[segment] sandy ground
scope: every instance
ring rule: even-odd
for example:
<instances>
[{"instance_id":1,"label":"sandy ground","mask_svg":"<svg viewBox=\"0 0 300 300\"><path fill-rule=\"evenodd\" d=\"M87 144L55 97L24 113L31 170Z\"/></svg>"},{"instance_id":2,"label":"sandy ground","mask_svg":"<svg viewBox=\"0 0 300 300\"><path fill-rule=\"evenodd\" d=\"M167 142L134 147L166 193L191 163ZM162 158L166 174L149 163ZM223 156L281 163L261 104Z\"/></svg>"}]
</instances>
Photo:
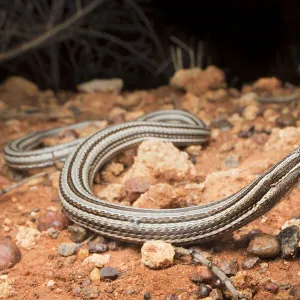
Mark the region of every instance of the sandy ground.
<instances>
[{"instance_id":1,"label":"sandy ground","mask_svg":"<svg viewBox=\"0 0 300 300\"><path fill-rule=\"evenodd\" d=\"M209 143L193 158L198 175L189 182L205 183L205 188L198 192L197 204L211 202L235 192L247 184L299 145L300 138L298 117L300 112L298 102L279 104L262 104L256 101L255 95L259 94L268 96L289 94L298 89L291 87L284 88L281 82L271 78L258 80L255 84L246 86L240 91L224 86L222 76L214 69L211 77L200 75L194 80L186 74L169 86L150 91L138 91L131 93L112 93L100 92L75 94L63 92L56 95L51 91L39 91L34 85L19 78L11 78L0 87L0 143L2 148L8 141L33 131L64 125L87 119L107 120L110 124L134 119L139 116L158 109L185 109L203 119L212 128L212 137ZM143 299L145 293L150 291L151 299L167 299L167 295L174 294L183 299L201 299L192 292L197 291L197 286L188 278L200 268L188 259L176 259L172 266L161 270L152 270L141 263L140 245L122 244L118 250L108 252L110 256L108 266L115 267L119 272L119 279L109 282L103 281L89 282L90 273L93 267L82 265L83 258L77 254L73 261L58 254L58 246L64 242L71 242L68 230L60 231L57 239L50 238L46 232L42 232L40 237L30 249L21 248L22 258L13 268L2 271L0 282L2 289L6 282L14 299L93 299L91 291L95 286L99 293L94 299ZM60 204L55 187L54 181L42 180L16 189L0 197L0 236L9 236L14 242L21 227L37 228L39 217L46 214L47 208L60 210ZM277 235L284 223L299 214L300 204L300 189L296 186L291 193L278 205L264 216L235 232L233 236L238 237L258 227L265 233ZM299 258L285 260L278 256L271 259L263 259L247 273L258 278L270 278L279 285L286 284L294 285L300 283L300 267ZM223 242L217 242L218 246L203 246L199 245L199 249L211 252L215 262L237 260L239 264L249 255L246 247L238 249L232 245L231 241L225 238ZM23 175L7 168L1 157L0 188L7 187ZM281 289L277 296L260 288L254 289L253 299L297 299L287 295L290 289ZM114 176L103 185L98 184L100 190L115 182L119 182L130 167L120 175ZM231 123L231 128L220 128L220 117ZM287 121L283 125L278 118L283 116ZM53 287L46 286L51 279L55 282ZM165 178L160 178L157 182L164 183ZM82 289L76 294L76 287ZM176 182L166 182L176 186ZM269 265L265 269L263 262Z\"/></svg>"}]
</instances>

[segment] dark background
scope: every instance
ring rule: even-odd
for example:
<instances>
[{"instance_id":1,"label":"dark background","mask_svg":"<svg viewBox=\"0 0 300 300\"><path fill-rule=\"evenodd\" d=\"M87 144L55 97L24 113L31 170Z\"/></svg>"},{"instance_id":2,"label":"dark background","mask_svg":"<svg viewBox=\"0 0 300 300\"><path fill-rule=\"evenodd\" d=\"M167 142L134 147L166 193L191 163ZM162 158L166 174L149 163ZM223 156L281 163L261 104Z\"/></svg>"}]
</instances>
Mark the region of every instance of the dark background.
<instances>
[{"instance_id":1,"label":"dark background","mask_svg":"<svg viewBox=\"0 0 300 300\"><path fill-rule=\"evenodd\" d=\"M98 53L104 53L108 46L107 40L93 39L84 34L62 43L53 39L48 43L14 58L1 63L0 81L11 75L20 75L36 82L41 88L64 89L74 89L77 83L94 78L103 78L122 77L128 89L143 88L151 88L168 83L169 78L174 71L170 58L170 36L174 35L195 49L198 41L203 41L205 48L203 55L203 67L211 63L215 64L226 72L228 83L239 88L242 83L253 81L262 76L274 76L294 84L298 84L300 77L299 69L300 59L300 4L296 1L263 1L194 1L190 0L180 1L144 0L135 2L145 14L152 25L165 55L159 55L157 49L150 40L149 44L137 49L141 52L143 48L148 56L155 60L156 65L163 66L159 73L151 69L144 60L133 61L137 55L121 47L113 46L107 51L108 55L101 62ZM91 12L84 21L83 26L85 30L99 25L100 21L106 18L108 25L105 30L109 33L134 46L136 38L141 33L125 32L119 29L133 23L131 13L133 9L129 6L123 6L125 1L110 0L109 4L100 5L99 9ZM80 50L84 43L85 56L80 51L72 53L73 65L63 64L70 59L70 48L72 52L80 39ZM24 38L14 37L13 43L6 49L2 49L2 53L24 42ZM130 68L114 62L119 59L117 54L126 59L123 63L133 62ZM14 10L13 1L1 4L2 10ZM113 5L125 15L121 19L110 15L114 12ZM188 58L184 56L185 67L188 67ZM63 14L68 14L68 7L63 9ZM84 57L84 61L79 65L80 57ZM74 70L74 62L79 64ZM110 51L116 53L116 55L110 55ZM25 33L27 26L23 26ZM52 1L48 1L49 7ZM89 59L94 60L89 63Z\"/></svg>"}]
</instances>

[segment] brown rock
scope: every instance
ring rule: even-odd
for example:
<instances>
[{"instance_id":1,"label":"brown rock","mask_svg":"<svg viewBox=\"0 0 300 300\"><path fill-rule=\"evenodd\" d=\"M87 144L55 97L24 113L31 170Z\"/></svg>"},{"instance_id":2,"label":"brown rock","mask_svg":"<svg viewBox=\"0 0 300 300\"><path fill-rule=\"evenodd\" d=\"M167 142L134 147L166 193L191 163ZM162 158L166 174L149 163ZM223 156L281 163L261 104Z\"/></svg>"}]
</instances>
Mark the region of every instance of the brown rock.
<instances>
[{"instance_id":1,"label":"brown rock","mask_svg":"<svg viewBox=\"0 0 300 300\"><path fill-rule=\"evenodd\" d=\"M7 91L14 92L20 92L24 93L28 96L32 96L37 94L39 91L38 87L32 82L24 78L16 76L11 76L13 77L9 77L4 83L4 87Z\"/></svg>"},{"instance_id":2,"label":"brown rock","mask_svg":"<svg viewBox=\"0 0 300 300\"><path fill-rule=\"evenodd\" d=\"M265 290L270 292L274 294L277 294L279 288L277 284L273 282L270 282L265 285Z\"/></svg>"},{"instance_id":3,"label":"brown rock","mask_svg":"<svg viewBox=\"0 0 300 300\"><path fill-rule=\"evenodd\" d=\"M135 193L142 194L140 193L145 193L149 188L151 184L151 183L147 177L139 177L141 178L135 177L137 178L132 178L125 181L124 186L124 188L125 192L130 194Z\"/></svg>"},{"instance_id":4,"label":"brown rock","mask_svg":"<svg viewBox=\"0 0 300 300\"><path fill-rule=\"evenodd\" d=\"M256 236L250 243L248 248L247 249L248 252L259 257L268 258L270 258L278 256L280 252L280 244L277 238L271 235L265 234L261 234L263 235Z\"/></svg>"},{"instance_id":5,"label":"brown rock","mask_svg":"<svg viewBox=\"0 0 300 300\"><path fill-rule=\"evenodd\" d=\"M52 211L53 210L47 210L47 212L39 217L38 221L37 228L40 231L45 231L50 228L52 228L56 229L60 231L66 228L70 222L66 215L64 213Z\"/></svg>"},{"instance_id":6,"label":"brown rock","mask_svg":"<svg viewBox=\"0 0 300 300\"><path fill-rule=\"evenodd\" d=\"M246 258L242 261L241 265L242 269L248 270L253 268L258 262L259 261L259 257L248 257L250 258Z\"/></svg>"},{"instance_id":7,"label":"brown rock","mask_svg":"<svg viewBox=\"0 0 300 300\"><path fill-rule=\"evenodd\" d=\"M21 252L17 245L9 239L5 238L1 238L0 241L0 270L2 270L13 267L13 266L21 260Z\"/></svg>"},{"instance_id":8,"label":"brown rock","mask_svg":"<svg viewBox=\"0 0 300 300\"><path fill-rule=\"evenodd\" d=\"M214 300L222 300L224 299L222 293L219 289L213 289L209 295L209 297L210 297Z\"/></svg>"},{"instance_id":9,"label":"brown rock","mask_svg":"<svg viewBox=\"0 0 300 300\"><path fill-rule=\"evenodd\" d=\"M261 78L256 81L253 85L253 88L256 89L260 89L270 91L272 91L277 88L281 87L282 83L275 77L267 77L265 78Z\"/></svg>"},{"instance_id":10,"label":"brown rock","mask_svg":"<svg viewBox=\"0 0 300 300\"><path fill-rule=\"evenodd\" d=\"M235 275L239 270L239 265L237 260L235 259L228 261L224 261L220 266L221 270L227 275L232 276L230 275Z\"/></svg>"},{"instance_id":11,"label":"brown rock","mask_svg":"<svg viewBox=\"0 0 300 300\"><path fill-rule=\"evenodd\" d=\"M134 202L133 207L146 208L150 208L154 209L159 208L161 209L178 207L177 195L172 186L169 185L164 183L160 183L150 187L148 191L142 195Z\"/></svg>"},{"instance_id":12,"label":"brown rock","mask_svg":"<svg viewBox=\"0 0 300 300\"><path fill-rule=\"evenodd\" d=\"M194 283L198 284L201 283L205 283L210 284L213 278L214 278L214 274L208 268L203 266L204 267L200 267L197 272L190 275L190 280Z\"/></svg>"}]
</instances>

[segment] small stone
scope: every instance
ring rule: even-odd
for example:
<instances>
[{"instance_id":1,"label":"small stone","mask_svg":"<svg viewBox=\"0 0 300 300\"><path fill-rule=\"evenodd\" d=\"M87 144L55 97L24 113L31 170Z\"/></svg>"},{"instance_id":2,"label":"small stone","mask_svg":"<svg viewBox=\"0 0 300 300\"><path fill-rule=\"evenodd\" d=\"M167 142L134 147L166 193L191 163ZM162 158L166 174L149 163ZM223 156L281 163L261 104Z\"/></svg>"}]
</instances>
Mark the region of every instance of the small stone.
<instances>
[{"instance_id":1,"label":"small stone","mask_svg":"<svg viewBox=\"0 0 300 300\"><path fill-rule=\"evenodd\" d=\"M233 127L232 124L228 121L229 120L223 117L220 118L216 119L215 119L211 121L210 126L214 128L218 128L222 131L226 131L230 130Z\"/></svg>"},{"instance_id":2,"label":"small stone","mask_svg":"<svg viewBox=\"0 0 300 300\"><path fill-rule=\"evenodd\" d=\"M224 163L227 168L235 168L239 166L240 164L238 157L235 155L230 155L225 158Z\"/></svg>"},{"instance_id":3,"label":"small stone","mask_svg":"<svg viewBox=\"0 0 300 300\"><path fill-rule=\"evenodd\" d=\"M81 288L80 287L76 287L74 288L72 293L74 294L72 295L78 296L80 294L81 290Z\"/></svg>"},{"instance_id":4,"label":"small stone","mask_svg":"<svg viewBox=\"0 0 300 300\"><path fill-rule=\"evenodd\" d=\"M117 269L110 267L105 267L100 270L101 278L105 280L116 280L118 278L119 274Z\"/></svg>"},{"instance_id":5,"label":"small stone","mask_svg":"<svg viewBox=\"0 0 300 300\"><path fill-rule=\"evenodd\" d=\"M88 235L88 230L85 228L80 226L74 225L70 225L72 226L68 226L68 230L71 234L70 239L75 243L80 243L86 239Z\"/></svg>"},{"instance_id":6,"label":"small stone","mask_svg":"<svg viewBox=\"0 0 300 300\"><path fill-rule=\"evenodd\" d=\"M264 262L260 264L260 269L264 272L266 272L268 270L269 266L269 264L265 262Z\"/></svg>"},{"instance_id":7,"label":"small stone","mask_svg":"<svg viewBox=\"0 0 300 300\"><path fill-rule=\"evenodd\" d=\"M69 220L66 216L65 214L50 210L47 210L47 212L39 217L37 225L37 229L40 231L45 231L50 228L53 228L57 230L61 231L67 227L69 222Z\"/></svg>"},{"instance_id":8,"label":"small stone","mask_svg":"<svg viewBox=\"0 0 300 300\"><path fill-rule=\"evenodd\" d=\"M250 258L246 258L242 261L241 265L242 269L248 270L253 268L257 263L259 261L259 257L248 257Z\"/></svg>"},{"instance_id":9,"label":"small stone","mask_svg":"<svg viewBox=\"0 0 300 300\"><path fill-rule=\"evenodd\" d=\"M270 292L274 294L277 294L279 288L277 284L273 282L270 282L265 285L265 290Z\"/></svg>"},{"instance_id":10,"label":"small stone","mask_svg":"<svg viewBox=\"0 0 300 300\"><path fill-rule=\"evenodd\" d=\"M220 267L223 272L227 275L231 276L236 274L239 270L239 265L237 260L235 259L234 259L230 261L226 261L222 263Z\"/></svg>"},{"instance_id":11,"label":"small stone","mask_svg":"<svg viewBox=\"0 0 300 300\"><path fill-rule=\"evenodd\" d=\"M145 292L144 295L144 300L151 300L151 296L150 292Z\"/></svg>"},{"instance_id":12,"label":"small stone","mask_svg":"<svg viewBox=\"0 0 300 300\"><path fill-rule=\"evenodd\" d=\"M225 286L221 280L219 278L215 277L214 277L212 281L212 287L217 289L221 289L222 290Z\"/></svg>"},{"instance_id":13,"label":"small stone","mask_svg":"<svg viewBox=\"0 0 300 300\"><path fill-rule=\"evenodd\" d=\"M21 254L20 250L15 243L10 240L11 239L1 238L0 241L0 270L2 270L13 267L16 264L21 260Z\"/></svg>"},{"instance_id":14,"label":"small stone","mask_svg":"<svg viewBox=\"0 0 300 300\"><path fill-rule=\"evenodd\" d=\"M87 258L88 256L89 258L89 254L88 249L84 248L83 248L79 249L79 250L77 254L78 259L83 260Z\"/></svg>"},{"instance_id":15,"label":"small stone","mask_svg":"<svg viewBox=\"0 0 300 300\"><path fill-rule=\"evenodd\" d=\"M222 293L219 289L213 289L209 295L209 297L210 297L214 300L222 300L224 299Z\"/></svg>"},{"instance_id":16,"label":"small stone","mask_svg":"<svg viewBox=\"0 0 300 300\"><path fill-rule=\"evenodd\" d=\"M149 188L151 184L150 183L147 177L143 178L142 177L140 178L131 178L125 181L124 185L124 189L126 193L130 194L135 193L142 194L140 193L145 193Z\"/></svg>"},{"instance_id":17,"label":"small stone","mask_svg":"<svg viewBox=\"0 0 300 300\"><path fill-rule=\"evenodd\" d=\"M49 237L53 239L57 239L58 237L59 232L55 229L53 228L49 228L47 231Z\"/></svg>"},{"instance_id":18,"label":"small stone","mask_svg":"<svg viewBox=\"0 0 300 300\"><path fill-rule=\"evenodd\" d=\"M49 280L47 284L47 288L48 286L52 291L54 289L56 284L54 280Z\"/></svg>"},{"instance_id":19,"label":"small stone","mask_svg":"<svg viewBox=\"0 0 300 300\"><path fill-rule=\"evenodd\" d=\"M74 243L63 243L59 246L58 251L61 256L67 257L73 255L74 255L74 254L76 250L76 244Z\"/></svg>"},{"instance_id":20,"label":"small stone","mask_svg":"<svg viewBox=\"0 0 300 300\"><path fill-rule=\"evenodd\" d=\"M82 264L84 265L88 264L92 264L97 267L101 268L102 267L108 263L110 259L110 254L99 254L95 253L85 259Z\"/></svg>"},{"instance_id":21,"label":"small stone","mask_svg":"<svg viewBox=\"0 0 300 300\"><path fill-rule=\"evenodd\" d=\"M243 138L250 138L255 132L255 127L253 126L251 126L247 128L242 130L238 133L238 137Z\"/></svg>"},{"instance_id":22,"label":"small stone","mask_svg":"<svg viewBox=\"0 0 300 300\"><path fill-rule=\"evenodd\" d=\"M180 299L177 295L173 294L168 294L166 300L180 300Z\"/></svg>"},{"instance_id":23,"label":"small stone","mask_svg":"<svg viewBox=\"0 0 300 300\"><path fill-rule=\"evenodd\" d=\"M300 236L299 235L299 230L298 226L289 226L282 230L281 231L279 235L280 242L281 248L281 257L286 259L289 258L294 258L296 255Z\"/></svg>"},{"instance_id":24,"label":"small stone","mask_svg":"<svg viewBox=\"0 0 300 300\"><path fill-rule=\"evenodd\" d=\"M30 249L36 245L36 243L40 238L40 232L34 228L33 228L21 226L20 225L19 230L16 236L16 243L20 248L29 249Z\"/></svg>"},{"instance_id":25,"label":"small stone","mask_svg":"<svg viewBox=\"0 0 300 300\"><path fill-rule=\"evenodd\" d=\"M246 106L243 112L243 116L245 120L250 121L256 120L254 119L256 118L258 113L259 113L259 107L256 105L252 105L254 104Z\"/></svg>"},{"instance_id":26,"label":"small stone","mask_svg":"<svg viewBox=\"0 0 300 300\"><path fill-rule=\"evenodd\" d=\"M90 275L90 279L94 282L100 281L101 277L100 272L98 268L94 268L91 272Z\"/></svg>"},{"instance_id":27,"label":"small stone","mask_svg":"<svg viewBox=\"0 0 300 300\"><path fill-rule=\"evenodd\" d=\"M280 290L287 290L291 288L292 287L291 284L287 283L281 283L279 286Z\"/></svg>"},{"instance_id":28,"label":"small stone","mask_svg":"<svg viewBox=\"0 0 300 300\"><path fill-rule=\"evenodd\" d=\"M190 156L199 156L201 154L202 146L200 145L193 145L186 147L185 150Z\"/></svg>"},{"instance_id":29,"label":"small stone","mask_svg":"<svg viewBox=\"0 0 300 300\"><path fill-rule=\"evenodd\" d=\"M191 275L190 276L190 280L194 283L198 284L201 283L205 283L210 284L213 278L214 278L214 274L208 268L203 266L198 269L198 272L194 273Z\"/></svg>"},{"instance_id":30,"label":"small stone","mask_svg":"<svg viewBox=\"0 0 300 300\"><path fill-rule=\"evenodd\" d=\"M82 288L81 292L81 296L82 295L84 299L95 299L99 297L100 293L97 287L95 286L90 286Z\"/></svg>"},{"instance_id":31,"label":"small stone","mask_svg":"<svg viewBox=\"0 0 300 300\"><path fill-rule=\"evenodd\" d=\"M141 258L142 263L146 265L150 268L152 269L165 268L170 266L173 264L175 253L173 246L169 243L163 241L155 240L149 240L144 243L141 249L142 259Z\"/></svg>"},{"instance_id":32,"label":"small stone","mask_svg":"<svg viewBox=\"0 0 300 300\"><path fill-rule=\"evenodd\" d=\"M77 258L76 255L71 255L73 256L66 257L65 262L65 264L70 265L71 265L75 262Z\"/></svg>"},{"instance_id":33,"label":"small stone","mask_svg":"<svg viewBox=\"0 0 300 300\"><path fill-rule=\"evenodd\" d=\"M249 245L247 249L247 252L259 257L266 258L270 258L278 256L280 252L280 244L277 238L271 235L266 234L262 234L253 238Z\"/></svg>"},{"instance_id":34,"label":"small stone","mask_svg":"<svg viewBox=\"0 0 300 300\"><path fill-rule=\"evenodd\" d=\"M295 297L295 300L300 300L300 284L295 284L290 291L289 294Z\"/></svg>"},{"instance_id":35,"label":"small stone","mask_svg":"<svg viewBox=\"0 0 300 300\"><path fill-rule=\"evenodd\" d=\"M90 278L86 278L86 280L85 278L81 284L81 287L85 287L91 284L91 279Z\"/></svg>"},{"instance_id":36,"label":"small stone","mask_svg":"<svg viewBox=\"0 0 300 300\"><path fill-rule=\"evenodd\" d=\"M285 127L292 126L296 126L296 120L293 116L292 114L288 113L286 114L281 114L281 115L277 117L275 121L278 126L282 128Z\"/></svg>"},{"instance_id":37,"label":"small stone","mask_svg":"<svg viewBox=\"0 0 300 300\"><path fill-rule=\"evenodd\" d=\"M197 292L197 296L199 296L201 300L201 298L203 298L208 297L211 291L211 287L210 289L207 285L203 284L200 284L199 288Z\"/></svg>"},{"instance_id":38,"label":"small stone","mask_svg":"<svg viewBox=\"0 0 300 300\"><path fill-rule=\"evenodd\" d=\"M89 254L90 253L102 253L109 250L108 245L104 243L98 242L92 241L94 242L89 242L88 247Z\"/></svg>"}]
</instances>

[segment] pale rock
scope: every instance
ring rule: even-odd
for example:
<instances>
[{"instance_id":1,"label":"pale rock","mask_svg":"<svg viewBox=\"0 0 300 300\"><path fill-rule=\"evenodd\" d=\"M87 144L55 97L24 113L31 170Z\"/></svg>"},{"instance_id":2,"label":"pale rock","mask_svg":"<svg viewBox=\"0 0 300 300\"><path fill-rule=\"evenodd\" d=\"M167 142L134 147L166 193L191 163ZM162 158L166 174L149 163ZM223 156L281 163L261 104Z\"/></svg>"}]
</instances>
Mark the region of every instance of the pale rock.
<instances>
[{"instance_id":1,"label":"pale rock","mask_svg":"<svg viewBox=\"0 0 300 300\"><path fill-rule=\"evenodd\" d=\"M168 267L172 265L174 261L175 251L172 245L166 242L158 240L149 240L144 243L141 249L142 259L141 258L142 263L152 269L159 269Z\"/></svg>"},{"instance_id":2,"label":"pale rock","mask_svg":"<svg viewBox=\"0 0 300 300\"><path fill-rule=\"evenodd\" d=\"M85 259L84 260L82 263L84 265L91 264L95 266L100 268L107 264L109 262L110 258L110 254L99 254L95 253Z\"/></svg>"},{"instance_id":3,"label":"pale rock","mask_svg":"<svg viewBox=\"0 0 300 300\"><path fill-rule=\"evenodd\" d=\"M176 199L177 201L177 195L172 186L169 185L164 183L158 183L158 184L151 186L150 187L148 191L143 194L134 202L133 207L142 208L160 209L173 208L177 206Z\"/></svg>"},{"instance_id":4,"label":"pale rock","mask_svg":"<svg viewBox=\"0 0 300 300\"><path fill-rule=\"evenodd\" d=\"M124 84L122 79L116 78L114 79L96 79L86 82L77 85L77 90L83 92L89 93L98 92L115 92L119 93L123 87Z\"/></svg>"},{"instance_id":5,"label":"pale rock","mask_svg":"<svg viewBox=\"0 0 300 300\"><path fill-rule=\"evenodd\" d=\"M256 105L252 105L254 104L247 106L246 107L243 112L243 116L245 119L246 120L251 121L255 119L256 118L259 111L259 107Z\"/></svg>"},{"instance_id":6,"label":"pale rock","mask_svg":"<svg viewBox=\"0 0 300 300\"><path fill-rule=\"evenodd\" d=\"M123 194L123 185L118 183L114 183L107 185L104 189L95 192L96 196L100 198L110 202L117 201L121 199Z\"/></svg>"},{"instance_id":7,"label":"pale rock","mask_svg":"<svg viewBox=\"0 0 300 300\"><path fill-rule=\"evenodd\" d=\"M28 227L20 226L16 236L16 243L20 248L29 249L30 249L35 246L37 242L40 238L41 233L37 230L38 229Z\"/></svg>"},{"instance_id":8,"label":"pale rock","mask_svg":"<svg viewBox=\"0 0 300 300\"><path fill-rule=\"evenodd\" d=\"M101 278L100 271L98 268L94 268L91 272L90 274L90 278L93 282L97 282L100 281Z\"/></svg>"}]
</instances>

